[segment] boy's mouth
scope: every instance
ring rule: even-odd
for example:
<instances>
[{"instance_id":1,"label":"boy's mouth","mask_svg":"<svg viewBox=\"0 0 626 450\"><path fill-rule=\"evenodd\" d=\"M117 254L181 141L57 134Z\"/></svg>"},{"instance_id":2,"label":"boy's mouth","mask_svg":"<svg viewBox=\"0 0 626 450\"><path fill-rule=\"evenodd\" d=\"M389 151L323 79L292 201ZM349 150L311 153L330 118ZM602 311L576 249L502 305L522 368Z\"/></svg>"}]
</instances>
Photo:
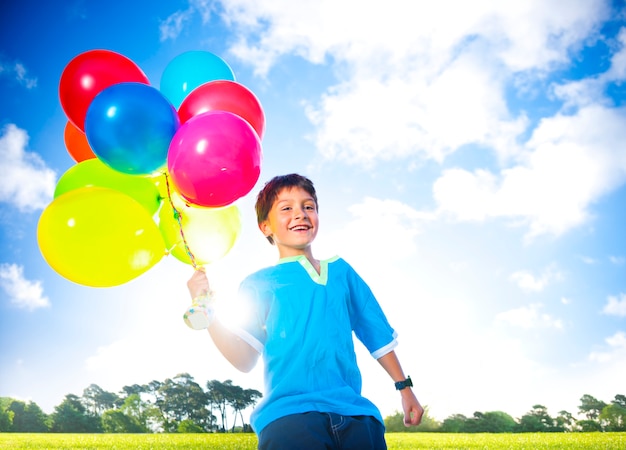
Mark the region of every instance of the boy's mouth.
<instances>
[{"instance_id":1,"label":"boy's mouth","mask_svg":"<svg viewBox=\"0 0 626 450\"><path fill-rule=\"evenodd\" d=\"M306 231L310 229L311 227L307 225L297 225L295 226L290 228L291 231Z\"/></svg>"}]
</instances>

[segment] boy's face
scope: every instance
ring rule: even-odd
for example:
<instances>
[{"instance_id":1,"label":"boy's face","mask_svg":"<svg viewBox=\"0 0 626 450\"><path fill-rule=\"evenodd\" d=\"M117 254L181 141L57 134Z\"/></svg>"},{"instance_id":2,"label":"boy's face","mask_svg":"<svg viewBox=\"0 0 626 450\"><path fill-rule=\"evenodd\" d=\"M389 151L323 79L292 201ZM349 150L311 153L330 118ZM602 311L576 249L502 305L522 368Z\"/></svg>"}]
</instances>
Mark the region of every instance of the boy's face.
<instances>
[{"instance_id":1,"label":"boy's face","mask_svg":"<svg viewBox=\"0 0 626 450\"><path fill-rule=\"evenodd\" d=\"M258 226L266 237L271 236L279 251L279 257L285 257L309 253L311 244L316 236L319 224L316 203L312 196L303 189L298 187L281 189L271 208L267 219Z\"/></svg>"}]
</instances>

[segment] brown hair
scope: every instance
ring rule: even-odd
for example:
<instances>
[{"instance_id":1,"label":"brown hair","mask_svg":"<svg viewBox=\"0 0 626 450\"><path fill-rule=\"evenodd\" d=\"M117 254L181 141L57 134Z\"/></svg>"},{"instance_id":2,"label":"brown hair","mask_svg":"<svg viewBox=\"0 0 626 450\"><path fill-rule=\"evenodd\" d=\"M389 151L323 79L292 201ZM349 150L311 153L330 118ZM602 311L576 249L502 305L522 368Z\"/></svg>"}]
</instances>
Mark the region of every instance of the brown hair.
<instances>
[{"instance_id":1,"label":"brown hair","mask_svg":"<svg viewBox=\"0 0 626 450\"><path fill-rule=\"evenodd\" d=\"M306 177L295 173L292 174L277 176L268 181L258 195L255 206L257 216L257 220L259 225L267 219L270 211L279 193L284 189L290 189L296 187L305 190L315 200L316 209L318 209L318 202L315 189L312 181ZM274 243L272 238L269 235L267 238L270 243Z\"/></svg>"}]
</instances>

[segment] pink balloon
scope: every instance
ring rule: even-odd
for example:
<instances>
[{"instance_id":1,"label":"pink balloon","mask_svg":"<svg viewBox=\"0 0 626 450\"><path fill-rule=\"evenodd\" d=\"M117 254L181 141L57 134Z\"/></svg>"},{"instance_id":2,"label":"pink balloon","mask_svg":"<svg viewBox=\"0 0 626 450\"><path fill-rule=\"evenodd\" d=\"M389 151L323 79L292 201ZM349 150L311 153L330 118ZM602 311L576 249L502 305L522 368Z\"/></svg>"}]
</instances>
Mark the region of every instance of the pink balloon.
<instances>
[{"instance_id":1,"label":"pink balloon","mask_svg":"<svg viewBox=\"0 0 626 450\"><path fill-rule=\"evenodd\" d=\"M215 80L203 84L192 90L182 102L178 110L180 120L182 124L192 117L204 112L218 110L232 112L245 119L254 129L262 140L265 126L265 116L261 105L255 94L242 84L228 80Z\"/></svg>"},{"instance_id":2,"label":"pink balloon","mask_svg":"<svg viewBox=\"0 0 626 450\"><path fill-rule=\"evenodd\" d=\"M260 138L248 122L236 114L225 111L209 111L193 117L183 124L178 130L171 141L167 158L169 174L177 191L191 204L207 207L218 207L227 205L249 193L259 179L262 154Z\"/></svg>"}]
</instances>

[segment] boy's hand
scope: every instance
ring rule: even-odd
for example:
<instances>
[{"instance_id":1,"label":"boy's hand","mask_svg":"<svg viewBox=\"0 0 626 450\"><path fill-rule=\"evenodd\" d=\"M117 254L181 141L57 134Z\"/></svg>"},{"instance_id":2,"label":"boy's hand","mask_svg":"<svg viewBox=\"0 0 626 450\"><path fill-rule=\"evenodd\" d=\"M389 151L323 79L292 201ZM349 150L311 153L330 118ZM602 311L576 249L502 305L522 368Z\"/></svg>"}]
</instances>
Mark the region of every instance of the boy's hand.
<instances>
[{"instance_id":1,"label":"boy's hand","mask_svg":"<svg viewBox=\"0 0 626 450\"><path fill-rule=\"evenodd\" d=\"M187 310L183 316L185 323L191 328L195 330L207 329L211 324L214 318L215 313L214 298L211 293L207 276L203 267L198 267L187 283L188 288L192 299L192 305Z\"/></svg>"},{"instance_id":2,"label":"boy's hand","mask_svg":"<svg viewBox=\"0 0 626 450\"><path fill-rule=\"evenodd\" d=\"M407 427L420 425L424 411L424 410L415 396L413 392L410 388L406 388L401 391L402 397L402 404L404 412L404 425Z\"/></svg>"},{"instance_id":3,"label":"boy's hand","mask_svg":"<svg viewBox=\"0 0 626 450\"><path fill-rule=\"evenodd\" d=\"M204 267L198 267L194 272L191 278L188 280L187 284L192 300L203 295L207 294L210 290L209 282Z\"/></svg>"}]
</instances>

